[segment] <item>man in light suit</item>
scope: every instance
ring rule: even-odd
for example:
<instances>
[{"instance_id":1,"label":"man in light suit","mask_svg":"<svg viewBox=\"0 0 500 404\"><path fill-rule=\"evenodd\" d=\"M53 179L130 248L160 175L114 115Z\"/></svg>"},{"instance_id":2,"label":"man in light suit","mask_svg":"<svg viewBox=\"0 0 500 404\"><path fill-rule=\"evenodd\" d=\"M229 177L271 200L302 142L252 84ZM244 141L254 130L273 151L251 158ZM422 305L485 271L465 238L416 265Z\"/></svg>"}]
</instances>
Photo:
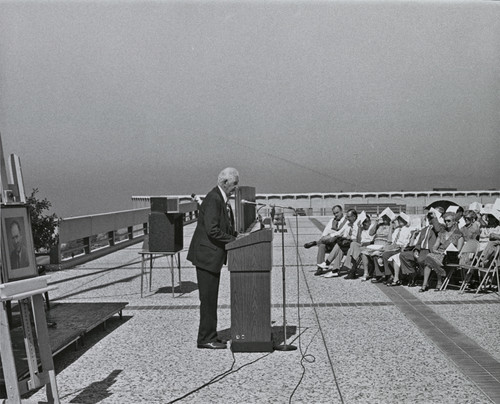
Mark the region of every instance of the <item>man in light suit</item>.
<instances>
[{"instance_id":1,"label":"man in light suit","mask_svg":"<svg viewBox=\"0 0 500 404\"><path fill-rule=\"evenodd\" d=\"M199 209L197 224L189 249L187 258L196 268L200 302L200 321L197 342L197 348L216 349L226 349L226 344L219 340L217 334L217 306L221 267L226 263L227 255L225 248L226 244L235 240L237 234L234 229L234 216L228 200L238 185L239 175L237 170L229 167L219 173L217 185L205 197Z\"/></svg>"},{"instance_id":2,"label":"man in light suit","mask_svg":"<svg viewBox=\"0 0 500 404\"><path fill-rule=\"evenodd\" d=\"M333 216L327 224L324 229L321 237L317 240L303 244L306 249L316 246L318 247L317 256L317 264L318 268L314 275L317 276L324 274L328 272L325 268L321 266L324 263L326 254L331 252L336 244L341 233L348 224L348 219L344 216L342 207L340 205L336 205L332 208Z\"/></svg>"}]
</instances>

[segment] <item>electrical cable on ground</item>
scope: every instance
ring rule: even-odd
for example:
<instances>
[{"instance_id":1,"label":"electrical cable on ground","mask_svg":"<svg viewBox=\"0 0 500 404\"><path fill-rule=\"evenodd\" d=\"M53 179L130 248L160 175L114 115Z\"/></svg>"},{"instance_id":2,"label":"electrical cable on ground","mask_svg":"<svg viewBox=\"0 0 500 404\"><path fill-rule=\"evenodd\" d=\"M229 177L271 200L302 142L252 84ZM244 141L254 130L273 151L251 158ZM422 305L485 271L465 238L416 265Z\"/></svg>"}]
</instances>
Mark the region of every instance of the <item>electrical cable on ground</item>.
<instances>
[{"instance_id":1,"label":"electrical cable on ground","mask_svg":"<svg viewBox=\"0 0 500 404\"><path fill-rule=\"evenodd\" d=\"M299 349L301 353L301 359L300 364L303 370L302 371L300 378L292 392L289 398L289 403L291 403L291 401L295 393L300 385L301 384L306 372L306 368L304 364L305 362L310 363L314 363L315 361L315 357L311 354L307 354L307 351L309 347L314 340L316 336L319 332L319 330L317 330L306 347L306 348L302 353L302 349L300 346L300 333L299 336Z\"/></svg>"},{"instance_id":2,"label":"electrical cable on ground","mask_svg":"<svg viewBox=\"0 0 500 404\"><path fill-rule=\"evenodd\" d=\"M313 335L304 352L302 345L302 339L301 337L303 332L299 332L299 334L297 338L298 342L298 346L301 357L300 364L302 368L302 372L300 377L289 398L288 402L290 403L295 393L302 382L306 372L306 368L304 363L314 363L316 359L313 354L307 354L307 350L314 339L318 332L318 331ZM299 262L298 239L298 235L294 235L293 231L290 232L295 242L296 252L296 262L297 284L297 307L298 325L298 329L301 330L302 328L301 324L300 301L300 281ZM298 233L298 216L295 216L296 220L296 232ZM288 218L288 226L291 230L290 220Z\"/></svg>"},{"instance_id":3,"label":"electrical cable on ground","mask_svg":"<svg viewBox=\"0 0 500 404\"><path fill-rule=\"evenodd\" d=\"M299 274L299 265L302 270L302 275L303 275L305 284L310 298L313 304L312 305L318 327L318 331L322 337L323 343L326 349L327 356L333 376L335 384L341 403L344 404L344 400L340 388L336 374L331 357L327 348L326 339L320 323L319 317L318 313L314 304L314 300L312 295L311 290L307 282L307 278L304 273L303 264L300 256L298 252L298 233L296 237L291 231L297 250L296 254L297 260L297 289L298 303L300 294L299 293L300 289ZM298 316L299 328L300 326L300 304L297 304ZM299 339L299 347L303 356L302 351L300 345L300 337ZM291 228L290 223L289 224L289 228ZM298 220L298 217L295 218ZM293 394L295 392L295 388ZM302 365L302 359L301 362Z\"/></svg>"},{"instance_id":4,"label":"electrical cable on ground","mask_svg":"<svg viewBox=\"0 0 500 404\"><path fill-rule=\"evenodd\" d=\"M210 385L216 383L220 381L229 375L237 372L243 368L250 365L255 363L260 360L270 355L272 352L267 353L252 361L246 363L242 365L238 368L233 370L234 366L236 363L236 359L234 353L229 345L229 350L231 351L233 362L230 368L222 373L214 377L209 381L198 387L192 390L180 397L168 402L167 404L171 404L181 400L187 397L192 394L193 394Z\"/></svg>"}]
</instances>

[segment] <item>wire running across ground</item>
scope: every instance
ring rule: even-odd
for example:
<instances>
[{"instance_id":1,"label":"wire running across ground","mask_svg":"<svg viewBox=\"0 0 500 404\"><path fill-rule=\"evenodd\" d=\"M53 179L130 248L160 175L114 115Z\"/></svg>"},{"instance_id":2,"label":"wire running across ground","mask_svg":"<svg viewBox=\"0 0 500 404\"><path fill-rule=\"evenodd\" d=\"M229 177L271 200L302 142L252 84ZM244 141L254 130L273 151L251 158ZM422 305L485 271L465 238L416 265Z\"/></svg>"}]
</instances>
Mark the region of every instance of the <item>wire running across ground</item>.
<instances>
[{"instance_id":1,"label":"wire running across ground","mask_svg":"<svg viewBox=\"0 0 500 404\"><path fill-rule=\"evenodd\" d=\"M170 404L177 402L211 385L220 381L229 375L237 372L245 367L255 363L263 359L271 354L272 352L267 353L252 361L246 363L242 365L236 369L234 369L236 362L236 358L230 346L229 345L229 349L232 355L233 362L230 368L222 373L215 376L209 381L192 390L180 397L168 402Z\"/></svg>"},{"instance_id":2,"label":"wire running across ground","mask_svg":"<svg viewBox=\"0 0 500 404\"><path fill-rule=\"evenodd\" d=\"M288 227L296 248L296 258L297 262L296 266L297 274L297 302L298 324L299 328L301 327L300 304L300 274L303 277L310 300L311 300L314 313L318 327L318 331L314 336L319 332L322 338L325 349L330 366L341 403L344 404L344 400L338 382L332 359L330 356L326 342L325 336L321 326L318 313L314 303L314 299L310 289L304 269L301 257L298 248L298 233L296 236L293 231L293 227L297 227L296 232L298 232L298 218L296 215L296 226L291 226L291 222L288 218ZM304 369L303 361L306 355L302 350L300 338L300 333L299 335L299 349L301 353L301 365ZM293 395L304 377L302 376L292 394ZM307 355L313 358L315 356ZM291 395L289 401L291 403Z\"/></svg>"}]
</instances>

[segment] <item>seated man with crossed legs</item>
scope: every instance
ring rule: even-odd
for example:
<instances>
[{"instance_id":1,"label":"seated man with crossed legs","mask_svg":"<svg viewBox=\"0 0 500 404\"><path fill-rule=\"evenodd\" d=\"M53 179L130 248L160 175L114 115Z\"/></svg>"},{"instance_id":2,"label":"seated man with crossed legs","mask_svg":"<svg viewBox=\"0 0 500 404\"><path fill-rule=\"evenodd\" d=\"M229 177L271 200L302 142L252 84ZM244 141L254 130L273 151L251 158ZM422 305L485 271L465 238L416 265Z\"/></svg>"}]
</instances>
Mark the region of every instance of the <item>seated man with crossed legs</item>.
<instances>
[{"instance_id":1,"label":"seated man with crossed legs","mask_svg":"<svg viewBox=\"0 0 500 404\"><path fill-rule=\"evenodd\" d=\"M326 260L318 265L319 268L325 271L331 271L324 275L325 278L336 276L336 274L340 269L343 256L347 253L350 247L351 243L357 239L358 225L355 223L358 215L354 209L352 209L347 212L347 225L342 228L338 235L337 242L328 256Z\"/></svg>"},{"instance_id":2,"label":"seated man with crossed legs","mask_svg":"<svg viewBox=\"0 0 500 404\"><path fill-rule=\"evenodd\" d=\"M314 246L318 246L317 257L317 264L320 264L324 262L326 254L332 251L339 237L339 233L347 223L347 219L344 215L341 205L335 205L332 209L334 216L326 225L320 238L314 241L306 243L303 247L310 248ZM327 271L318 266L318 268L314 275L317 276L325 273Z\"/></svg>"}]
</instances>

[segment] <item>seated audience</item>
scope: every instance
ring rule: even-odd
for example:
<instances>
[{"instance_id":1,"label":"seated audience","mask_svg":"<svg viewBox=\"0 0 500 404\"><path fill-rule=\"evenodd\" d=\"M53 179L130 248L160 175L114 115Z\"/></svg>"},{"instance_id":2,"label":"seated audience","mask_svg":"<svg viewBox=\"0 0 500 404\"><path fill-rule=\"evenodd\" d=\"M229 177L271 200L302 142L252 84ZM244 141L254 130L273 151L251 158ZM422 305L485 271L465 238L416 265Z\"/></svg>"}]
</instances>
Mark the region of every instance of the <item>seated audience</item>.
<instances>
[{"instance_id":1,"label":"seated audience","mask_svg":"<svg viewBox=\"0 0 500 404\"><path fill-rule=\"evenodd\" d=\"M443 215L445 224L443 230L439 232L435 242L423 263L424 267L424 277L422 287L418 292L426 292L428 289L428 283L431 272L435 270L437 276L436 292L440 289L442 284L442 280L446 273L443 267L446 251L452 243L457 251L461 251L464 242L464 238L455 221L455 215L452 213L446 213Z\"/></svg>"},{"instance_id":2,"label":"seated audience","mask_svg":"<svg viewBox=\"0 0 500 404\"><path fill-rule=\"evenodd\" d=\"M358 276L357 269L361 260L363 267L363 275L361 280L365 281L374 276L373 283L382 282L388 286L399 286L409 278L408 286L415 286L415 278L423 273L423 281L420 293L428 290L429 279L433 270L437 275L436 291L441 288L443 278L446 274L444 267L451 253L446 250L456 251L461 264L465 258L459 253L466 241L478 240L483 254L483 262L487 264L492 260L497 248L500 244L500 212L494 204L482 206L478 203L472 203L466 212L462 207L452 206L444 213L444 209L440 207L424 210L425 214L421 222L423 228L410 230L410 217L403 213L396 216L388 207L373 225L370 218L357 220L358 214L353 208L344 216L341 206L336 205L332 208L333 216L325 227L319 239L304 244L305 248L318 247L316 275L322 275L326 278L335 277L342 271L348 272L345 279L354 279Z\"/></svg>"}]
</instances>

